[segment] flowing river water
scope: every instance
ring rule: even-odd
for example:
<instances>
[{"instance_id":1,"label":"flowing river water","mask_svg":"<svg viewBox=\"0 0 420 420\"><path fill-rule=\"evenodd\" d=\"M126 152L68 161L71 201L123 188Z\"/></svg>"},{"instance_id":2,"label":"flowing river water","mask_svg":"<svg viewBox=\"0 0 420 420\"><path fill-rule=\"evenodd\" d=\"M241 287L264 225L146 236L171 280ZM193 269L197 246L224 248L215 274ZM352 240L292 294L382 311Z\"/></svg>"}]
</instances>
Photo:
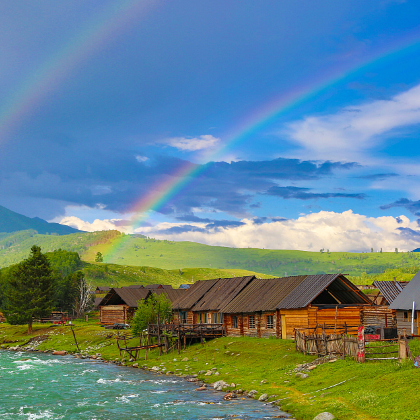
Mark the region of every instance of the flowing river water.
<instances>
[{"instance_id":1,"label":"flowing river water","mask_svg":"<svg viewBox=\"0 0 420 420\"><path fill-rule=\"evenodd\" d=\"M95 420L110 419L114 420L135 418L142 419L203 419L265 419L278 418L282 413L276 407L268 406L251 399L223 401L221 392L210 391L195 391L196 385L175 376L161 376L137 369L120 367L110 364L76 359L70 356L56 357L46 354L0 351L0 419L14 420L21 419L62 419Z\"/></svg>"}]
</instances>

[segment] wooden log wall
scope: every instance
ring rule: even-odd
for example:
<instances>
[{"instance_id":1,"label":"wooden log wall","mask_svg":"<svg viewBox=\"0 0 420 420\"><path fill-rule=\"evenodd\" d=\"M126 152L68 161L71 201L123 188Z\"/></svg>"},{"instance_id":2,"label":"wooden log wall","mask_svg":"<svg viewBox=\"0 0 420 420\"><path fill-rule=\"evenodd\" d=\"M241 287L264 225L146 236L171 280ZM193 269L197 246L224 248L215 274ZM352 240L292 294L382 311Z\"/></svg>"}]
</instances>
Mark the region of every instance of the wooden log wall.
<instances>
[{"instance_id":1,"label":"wooden log wall","mask_svg":"<svg viewBox=\"0 0 420 420\"><path fill-rule=\"evenodd\" d=\"M115 323L127 323L127 316L126 316L128 305L108 305L106 306L100 306L100 323L104 325L112 325Z\"/></svg>"},{"instance_id":2,"label":"wooden log wall","mask_svg":"<svg viewBox=\"0 0 420 420\"><path fill-rule=\"evenodd\" d=\"M3 317L3 313L0 312L0 322L6 322L6 320L4 316Z\"/></svg>"},{"instance_id":3,"label":"wooden log wall","mask_svg":"<svg viewBox=\"0 0 420 420\"><path fill-rule=\"evenodd\" d=\"M314 327L318 324L322 325L324 324L330 326L341 326L345 324L353 326L360 325L361 323L360 311L361 307L347 307L343 308L334 308L318 309L316 313L316 324L309 324L309 327ZM326 334L334 333L334 329L326 330Z\"/></svg>"},{"instance_id":4,"label":"wooden log wall","mask_svg":"<svg viewBox=\"0 0 420 420\"><path fill-rule=\"evenodd\" d=\"M367 326L394 327L397 327L397 320L396 311L384 306L375 307L375 306L361 308L361 312L360 316L361 320L361 324L366 327Z\"/></svg>"}]
</instances>

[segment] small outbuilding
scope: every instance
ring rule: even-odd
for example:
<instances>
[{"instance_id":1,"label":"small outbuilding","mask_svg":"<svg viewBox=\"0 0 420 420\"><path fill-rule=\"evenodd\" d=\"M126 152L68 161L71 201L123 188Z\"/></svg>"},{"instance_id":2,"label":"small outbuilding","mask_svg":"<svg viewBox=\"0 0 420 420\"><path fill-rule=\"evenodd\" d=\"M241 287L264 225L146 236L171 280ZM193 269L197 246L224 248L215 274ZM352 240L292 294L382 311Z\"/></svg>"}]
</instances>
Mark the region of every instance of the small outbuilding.
<instances>
[{"instance_id":1,"label":"small outbuilding","mask_svg":"<svg viewBox=\"0 0 420 420\"><path fill-rule=\"evenodd\" d=\"M139 301L143 299L147 299L151 292L151 291L145 288L134 288L125 287L121 288L112 288L102 300L99 305L100 315L100 323L104 325L110 325L117 323L128 324L133 317Z\"/></svg>"},{"instance_id":2,"label":"small outbuilding","mask_svg":"<svg viewBox=\"0 0 420 420\"><path fill-rule=\"evenodd\" d=\"M398 333L403 334L405 331L407 335L413 334L418 336L419 332L420 291L420 290L420 270L395 298L389 306L390 309L396 309Z\"/></svg>"}]
</instances>

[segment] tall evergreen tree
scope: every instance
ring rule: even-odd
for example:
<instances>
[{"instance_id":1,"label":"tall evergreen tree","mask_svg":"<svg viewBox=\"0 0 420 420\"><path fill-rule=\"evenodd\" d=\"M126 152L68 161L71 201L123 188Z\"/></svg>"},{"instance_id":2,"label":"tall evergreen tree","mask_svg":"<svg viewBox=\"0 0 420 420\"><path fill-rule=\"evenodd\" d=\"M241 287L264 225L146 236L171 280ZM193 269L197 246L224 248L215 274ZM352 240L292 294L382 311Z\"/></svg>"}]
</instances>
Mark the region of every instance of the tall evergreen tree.
<instances>
[{"instance_id":1,"label":"tall evergreen tree","mask_svg":"<svg viewBox=\"0 0 420 420\"><path fill-rule=\"evenodd\" d=\"M55 276L53 270L50 265L49 261L38 246L32 246L29 258L18 264L10 270L4 295L5 300L3 312L7 321L11 324L17 325L28 324L28 334L32 333L32 323L33 318L41 318L49 315L54 306L53 303Z\"/></svg>"}]
</instances>

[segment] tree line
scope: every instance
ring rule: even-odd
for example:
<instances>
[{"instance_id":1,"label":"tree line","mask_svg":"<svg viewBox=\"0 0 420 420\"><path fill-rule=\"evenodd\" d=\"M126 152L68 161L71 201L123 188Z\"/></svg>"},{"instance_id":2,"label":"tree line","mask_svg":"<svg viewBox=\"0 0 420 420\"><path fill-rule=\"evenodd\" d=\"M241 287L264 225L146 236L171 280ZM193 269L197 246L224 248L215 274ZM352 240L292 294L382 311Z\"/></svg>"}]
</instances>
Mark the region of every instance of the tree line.
<instances>
[{"instance_id":1,"label":"tree line","mask_svg":"<svg viewBox=\"0 0 420 420\"><path fill-rule=\"evenodd\" d=\"M78 254L74 252L64 251L60 249L48 254L43 254L39 246L33 245L28 258L17 264L0 271L0 308L9 323L13 325L28 324L28 333L32 332L32 320L50 316L52 310L74 313L79 317L93 306L92 287L86 280L82 270L82 263Z\"/></svg>"}]
</instances>

